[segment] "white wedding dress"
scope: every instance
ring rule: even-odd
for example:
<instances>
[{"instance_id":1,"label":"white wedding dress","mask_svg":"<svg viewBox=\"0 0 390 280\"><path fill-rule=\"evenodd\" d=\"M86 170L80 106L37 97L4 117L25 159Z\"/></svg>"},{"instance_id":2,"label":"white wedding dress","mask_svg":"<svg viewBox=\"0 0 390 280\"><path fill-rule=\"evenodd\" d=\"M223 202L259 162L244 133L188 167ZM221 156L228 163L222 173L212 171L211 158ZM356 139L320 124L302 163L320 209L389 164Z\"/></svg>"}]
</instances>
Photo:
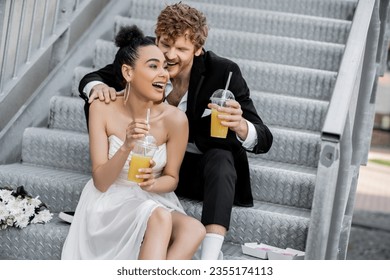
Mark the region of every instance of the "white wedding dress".
<instances>
[{"instance_id":1,"label":"white wedding dress","mask_svg":"<svg viewBox=\"0 0 390 280\"><path fill-rule=\"evenodd\" d=\"M127 180L128 162L127 162L116 180L104 194L96 189L92 179L88 181L82 192L70 229L62 250L62 259L108 259L113 260L138 259L141 243L142 243L148 220L153 210L157 207L163 207L169 210L185 213L177 197L173 192L162 194L151 193L143 190L135 183ZM160 175L166 163L166 145L162 144L158 149L153 159L156 163L152 171L156 177ZM110 135L109 140L109 159L113 156L123 143L116 135Z\"/></svg>"}]
</instances>

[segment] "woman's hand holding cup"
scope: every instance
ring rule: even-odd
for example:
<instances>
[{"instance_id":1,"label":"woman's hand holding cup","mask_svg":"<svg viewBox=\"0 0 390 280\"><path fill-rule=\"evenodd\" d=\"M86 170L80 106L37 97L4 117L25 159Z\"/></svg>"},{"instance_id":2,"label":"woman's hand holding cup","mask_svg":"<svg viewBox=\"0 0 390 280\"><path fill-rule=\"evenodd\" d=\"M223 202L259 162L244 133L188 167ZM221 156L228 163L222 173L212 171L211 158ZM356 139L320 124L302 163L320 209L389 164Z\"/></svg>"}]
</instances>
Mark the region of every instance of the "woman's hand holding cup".
<instances>
[{"instance_id":1,"label":"woman's hand holding cup","mask_svg":"<svg viewBox=\"0 0 390 280\"><path fill-rule=\"evenodd\" d=\"M143 189L146 191L152 191L153 188L156 180L153 174L152 169L155 165L155 164L154 160L150 160L150 167L148 168L142 168L138 170L139 172L137 176L135 177L144 181L138 184L142 189Z\"/></svg>"},{"instance_id":2,"label":"woman's hand holding cup","mask_svg":"<svg viewBox=\"0 0 390 280\"><path fill-rule=\"evenodd\" d=\"M136 141L141 139L145 137L148 134L149 130L149 125L146 120L142 119L141 119L136 120L130 123L126 130L126 137L124 143L125 148L131 151L134 147Z\"/></svg>"}]
</instances>

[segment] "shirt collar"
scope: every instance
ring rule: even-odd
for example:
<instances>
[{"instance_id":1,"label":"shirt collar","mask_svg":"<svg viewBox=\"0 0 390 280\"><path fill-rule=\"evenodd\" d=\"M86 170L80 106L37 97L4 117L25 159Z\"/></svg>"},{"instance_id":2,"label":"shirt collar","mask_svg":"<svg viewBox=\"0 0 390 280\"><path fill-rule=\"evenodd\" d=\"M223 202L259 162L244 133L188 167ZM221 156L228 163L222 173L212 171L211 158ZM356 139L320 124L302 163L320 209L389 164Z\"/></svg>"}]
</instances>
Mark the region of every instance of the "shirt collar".
<instances>
[{"instance_id":1,"label":"shirt collar","mask_svg":"<svg viewBox=\"0 0 390 280\"><path fill-rule=\"evenodd\" d=\"M188 90L181 99L177 107L178 108L184 112L186 112L187 108ZM165 98L172 92L173 88L173 86L170 80L167 83L165 90ZM167 102L166 100L165 102Z\"/></svg>"},{"instance_id":2,"label":"shirt collar","mask_svg":"<svg viewBox=\"0 0 390 280\"><path fill-rule=\"evenodd\" d=\"M165 97L166 97L170 94L173 89L173 86L171 81L169 79L166 85L165 92Z\"/></svg>"}]
</instances>

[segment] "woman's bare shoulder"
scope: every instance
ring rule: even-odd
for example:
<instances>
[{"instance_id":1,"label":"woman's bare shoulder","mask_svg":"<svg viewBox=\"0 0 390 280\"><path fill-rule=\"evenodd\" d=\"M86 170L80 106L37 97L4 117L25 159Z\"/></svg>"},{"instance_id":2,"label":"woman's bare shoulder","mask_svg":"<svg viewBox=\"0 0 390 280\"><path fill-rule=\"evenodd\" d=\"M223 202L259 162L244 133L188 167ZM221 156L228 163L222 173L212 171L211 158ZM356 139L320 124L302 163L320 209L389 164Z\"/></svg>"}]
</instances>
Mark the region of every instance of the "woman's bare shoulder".
<instances>
[{"instance_id":1,"label":"woman's bare shoulder","mask_svg":"<svg viewBox=\"0 0 390 280\"><path fill-rule=\"evenodd\" d=\"M181 110L174 106L168 104L164 104L165 106L166 118L172 123L178 123L187 122L187 117L185 113Z\"/></svg>"},{"instance_id":2,"label":"woman's bare shoulder","mask_svg":"<svg viewBox=\"0 0 390 280\"><path fill-rule=\"evenodd\" d=\"M111 111L115 111L119 109L121 103L120 102L119 98L115 99L117 100L112 100L108 103L104 102L105 101L95 100L93 101L90 106L90 113L92 109L95 113L106 113Z\"/></svg>"}]
</instances>

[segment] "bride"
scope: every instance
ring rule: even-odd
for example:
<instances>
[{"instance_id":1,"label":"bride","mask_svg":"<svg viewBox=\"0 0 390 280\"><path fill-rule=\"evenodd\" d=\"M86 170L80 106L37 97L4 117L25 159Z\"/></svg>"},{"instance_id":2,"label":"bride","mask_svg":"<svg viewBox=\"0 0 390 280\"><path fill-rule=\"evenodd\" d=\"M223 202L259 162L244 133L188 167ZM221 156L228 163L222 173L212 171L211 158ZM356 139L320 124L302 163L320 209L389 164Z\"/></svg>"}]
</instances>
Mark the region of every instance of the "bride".
<instances>
[{"instance_id":1,"label":"bride","mask_svg":"<svg viewBox=\"0 0 390 280\"><path fill-rule=\"evenodd\" d=\"M92 102L89 111L89 136L92 167L92 178L83 189L69 232L63 247L62 259L192 259L205 234L204 226L197 220L186 215L174 191L178 183L179 169L185 152L188 136L188 125L185 113L174 107L162 102L169 75L166 69L167 64L163 54L156 45L143 34L136 26L122 28L114 40L119 49L114 60L117 77L121 77L126 88L123 96L118 96L116 100L107 104L103 102ZM140 169L139 176L144 182L138 183L126 180L132 150L136 140L143 138L147 134L153 135L157 142L158 148L151 162L151 168ZM149 108L151 113L148 124L146 120L146 113Z\"/></svg>"}]
</instances>

